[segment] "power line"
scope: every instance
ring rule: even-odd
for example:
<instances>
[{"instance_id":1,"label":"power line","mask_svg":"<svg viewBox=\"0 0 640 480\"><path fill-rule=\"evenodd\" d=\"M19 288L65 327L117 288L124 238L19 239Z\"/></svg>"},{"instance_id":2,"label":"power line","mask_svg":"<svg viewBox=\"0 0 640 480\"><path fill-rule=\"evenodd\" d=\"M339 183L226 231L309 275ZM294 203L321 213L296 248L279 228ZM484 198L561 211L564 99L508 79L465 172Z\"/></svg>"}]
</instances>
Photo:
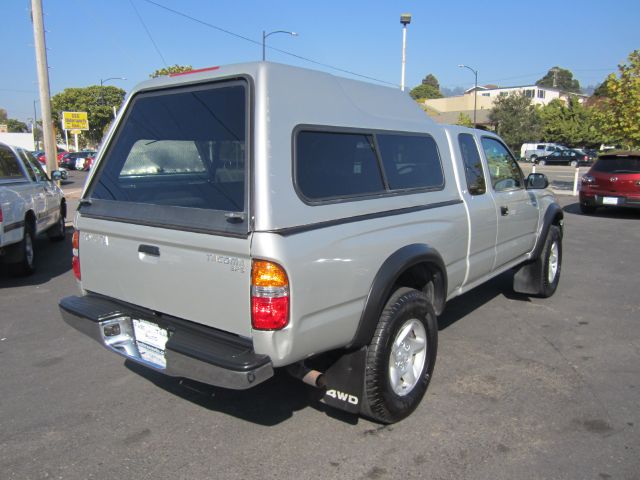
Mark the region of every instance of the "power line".
<instances>
[{"instance_id":1,"label":"power line","mask_svg":"<svg viewBox=\"0 0 640 480\"><path fill-rule=\"evenodd\" d=\"M134 10L138 18L145 30L148 36L162 60L163 64L168 68L168 65L158 46L154 40L142 17L135 6L133 0L128 0Z\"/></svg>"},{"instance_id":2,"label":"power line","mask_svg":"<svg viewBox=\"0 0 640 480\"><path fill-rule=\"evenodd\" d=\"M250 38L204 21L179 11L158 3L152 0L141 0L177 15L211 28L245 41L261 46L262 42ZM266 46L271 50L308 62L354 76L370 80L395 87L400 87L397 84L358 73L328 64L317 61L310 58L295 54L291 52L273 47Z\"/></svg>"}]
</instances>

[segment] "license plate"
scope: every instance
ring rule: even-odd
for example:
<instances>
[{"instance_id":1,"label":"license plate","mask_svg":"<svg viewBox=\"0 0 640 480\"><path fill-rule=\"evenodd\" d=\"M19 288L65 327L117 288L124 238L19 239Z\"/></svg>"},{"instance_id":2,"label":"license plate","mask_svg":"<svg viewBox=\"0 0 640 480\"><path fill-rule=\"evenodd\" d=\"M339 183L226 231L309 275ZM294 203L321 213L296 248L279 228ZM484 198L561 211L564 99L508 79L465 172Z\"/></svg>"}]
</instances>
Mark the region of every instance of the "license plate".
<instances>
[{"instance_id":1,"label":"license plate","mask_svg":"<svg viewBox=\"0 0 640 480\"><path fill-rule=\"evenodd\" d=\"M618 198L616 197L603 197L603 204L606 205L617 205L618 203Z\"/></svg>"},{"instance_id":2,"label":"license plate","mask_svg":"<svg viewBox=\"0 0 640 480\"><path fill-rule=\"evenodd\" d=\"M140 356L144 360L164 368L166 367L165 350L165 346L168 339L168 331L151 322L137 319L132 320L136 342Z\"/></svg>"}]
</instances>

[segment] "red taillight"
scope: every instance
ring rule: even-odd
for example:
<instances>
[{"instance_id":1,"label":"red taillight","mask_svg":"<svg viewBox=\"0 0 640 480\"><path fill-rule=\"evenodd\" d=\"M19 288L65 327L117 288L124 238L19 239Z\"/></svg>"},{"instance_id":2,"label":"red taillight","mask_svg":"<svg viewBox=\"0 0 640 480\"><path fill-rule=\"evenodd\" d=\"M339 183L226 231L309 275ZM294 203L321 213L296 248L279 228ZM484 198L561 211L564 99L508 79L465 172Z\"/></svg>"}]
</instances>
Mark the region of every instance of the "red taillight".
<instances>
[{"instance_id":1,"label":"red taillight","mask_svg":"<svg viewBox=\"0 0 640 480\"><path fill-rule=\"evenodd\" d=\"M0 208L0 222L4 221L3 220L3 215L2 208Z\"/></svg>"},{"instance_id":2,"label":"red taillight","mask_svg":"<svg viewBox=\"0 0 640 480\"><path fill-rule=\"evenodd\" d=\"M259 330L278 330L284 328L289 322L289 284L287 275L283 268L272 262L255 260L252 265L251 305L252 309L252 328Z\"/></svg>"},{"instance_id":3,"label":"red taillight","mask_svg":"<svg viewBox=\"0 0 640 480\"><path fill-rule=\"evenodd\" d=\"M73 254L72 261L72 268L75 276L77 280L81 280L80 262L79 255L79 231L74 231L72 238L72 249L73 247L72 254Z\"/></svg>"}]
</instances>

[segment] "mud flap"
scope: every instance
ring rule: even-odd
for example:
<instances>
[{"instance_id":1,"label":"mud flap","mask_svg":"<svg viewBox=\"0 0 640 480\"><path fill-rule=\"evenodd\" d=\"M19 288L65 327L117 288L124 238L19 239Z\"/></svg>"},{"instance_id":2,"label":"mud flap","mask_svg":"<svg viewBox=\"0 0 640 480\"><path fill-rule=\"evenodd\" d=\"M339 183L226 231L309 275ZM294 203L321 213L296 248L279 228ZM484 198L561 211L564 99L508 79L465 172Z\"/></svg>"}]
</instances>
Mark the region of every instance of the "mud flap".
<instances>
[{"instance_id":1,"label":"mud flap","mask_svg":"<svg viewBox=\"0 0 640 480\"><path fill-rule=\"evenodd\" d=\"M520 266L515 273L513 281L513 290L521 294L531 295L535 295L539 294L539 286L541 282L542 271L541 260L538 259L534 261Z\"/></svg>"},{"instance_id":2,"label":"mud flap","mask_svg":"<svg viewBox=\"0 0 640 480\"><path fill-rule=\"evenodd\" d=\"M359 414L361 410L364 381L364 376L367 347L362 347L361 349L344 355L325 372L324 377L326 384L326 391L321 401L329 406L352 413Z\"/></svg>"}]
</instances>

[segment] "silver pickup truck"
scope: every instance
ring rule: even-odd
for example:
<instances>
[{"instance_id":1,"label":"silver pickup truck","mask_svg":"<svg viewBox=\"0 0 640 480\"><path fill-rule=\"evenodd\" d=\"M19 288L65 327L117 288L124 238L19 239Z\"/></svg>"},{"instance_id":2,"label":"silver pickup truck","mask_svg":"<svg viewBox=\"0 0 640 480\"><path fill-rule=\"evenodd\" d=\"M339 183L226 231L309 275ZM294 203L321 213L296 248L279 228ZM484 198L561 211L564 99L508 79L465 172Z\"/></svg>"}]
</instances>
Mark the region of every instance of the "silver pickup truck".
<instances>
[{"instance_id":1,"label":"silver pickup truck","mask_svg":"<svg viewBox=\"0 0 640 480\"><path fill-rule=\"evenodd\" d=\"M24 149L0 143L0 261L7 263L12 273L18 275L28 275L36 270L35 255L35 237L45 231L52 241L59 241L65 238L66 201L63 192L49 177L35 157ZM58 181L61 177L61 172L55 171L52 176Z\"/></svg>"},{"instance_id":2,"label":"silver pickup truck","mask_svg":"<svg viewBox=\"0 0 640 480\"><path fill-rule=\"evenodd\" d=\"M545 297L554 294L560 277L563 214L541 173L525 178L512 154L495 133L436 124L403 92L310 70L263 62L218 67L150 80L135 88L108 136L85 187L75 224L73 267L83 294L62 299L59 306L66 322L122 356L163 373L233 389L246 389L268 380L279 367L318 388L325 403L390 424L410 415L424 396L436 363L437 319L447 301L508 270L515 269L514 288L519 292Z\"/></svg>"}]
</instances>

